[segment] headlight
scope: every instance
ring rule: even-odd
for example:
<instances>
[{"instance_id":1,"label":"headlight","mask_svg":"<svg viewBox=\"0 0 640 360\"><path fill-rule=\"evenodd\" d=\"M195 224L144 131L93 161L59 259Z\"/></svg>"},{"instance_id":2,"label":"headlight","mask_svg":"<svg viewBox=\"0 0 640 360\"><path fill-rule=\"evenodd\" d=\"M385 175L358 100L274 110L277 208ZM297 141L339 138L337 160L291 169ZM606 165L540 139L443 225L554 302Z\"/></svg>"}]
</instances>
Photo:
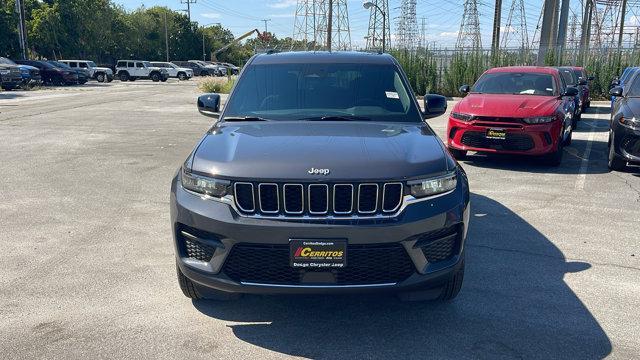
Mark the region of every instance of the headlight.
<instances>
[{"instance_id":1,"label":"headlight","mask_svg":"<svg viewBox=\"0 0 640 360\"><path fill-rule=\"evenodd\" d=\"M628 118L630 117L620 117L619 121L620 123L621 124L627 127L634 128L640 128L640 119L638 119L634 117Z\"/></svg>"},{"instance_id":2,"label":"headlight","mask_svg":"<svg viewBox=\"0 0 640 360\"><path fill-rule=\"evenodd\" d=\"M454 171L443 176L428 179L411 181L406 184L410 186L411 194L415 197L425 197L447 192L456 188L457 182L457 176Z\"/></svg>"},{"instance_id":3,"label":"headlight","mask_svg":"<svg viewBox=\"0 0 640 360\"><path fill-rule=\"evenodd\" d=\"M546 116L544 117L536 117L524 118L523 121L528 124L540 124L553 122L556 118L553 116Z\"/></svg>"},{"instance_id":4,"label":"headlight","mask_svg":"<svg viewBox=\"0 0 640 360\"><path fill-rule=\"evenodd\" d=\"M469 114L460 113L454 112L452 112L451 115L455 119L467 122L473 120L474 116Z\"/></svg>"},{"instance_id":5,"label":"headlight","mask_svg":"<svg viewBox=\"0 0 640 360\"><path fill-rule=\"evenodd\" d=\"M222 197L227 194L230 185L229 181L200 176L186 172L183 167L181 174L181 182L183 187L188 190L213 197Z\"/></svg>"}]
</instances>

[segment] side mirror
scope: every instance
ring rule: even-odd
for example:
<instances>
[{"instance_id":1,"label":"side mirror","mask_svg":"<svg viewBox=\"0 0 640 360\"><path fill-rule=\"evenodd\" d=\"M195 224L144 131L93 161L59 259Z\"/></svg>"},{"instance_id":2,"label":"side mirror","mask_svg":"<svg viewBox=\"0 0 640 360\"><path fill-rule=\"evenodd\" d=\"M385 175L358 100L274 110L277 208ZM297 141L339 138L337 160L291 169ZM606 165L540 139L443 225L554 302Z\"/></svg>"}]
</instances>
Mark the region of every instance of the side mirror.
<instances>
[{"instance_id":1,"label":"side mirror","mask_svg":"<svg viewBox=\"0 0 640 360\"><path fill-rule=\"evenodd\" d=\"M562 96L573 97L574 97L579 94L579 92L577 88L570 86L566 88L562 95Z\"/></svg>"},{"instance_id":2,"label":"side mirror","mask_svg":"<svg viewBox=\"0 0 640 360\"><path fill-rule=\"evenodd\" d=\"M617 79L612 80L611 85L612 86L619 86L620 84L620 80L616 78Z\"/></svg>"},{"instance_id":3,"label":"side mirror","mask_svg":"<svg viewBox=\"0 0 640 360\"><path fill-rule=\"evenodd\" d=\"M459 92L464 93L462 94L466 94L470 92L470 86L468 85L463 85L459 88Z\"/></svg>"},{"instance_id":4,"label":"side mirror","mask_svg":"<svg viewBox=\"0 0 640 360\"><path fill-rule=\"evenodd\" d=\"M578 85L582 85L581 86L587 85L587 80L584 78L580 77L578 81Z\"/></svg>"},{"instance_id":5,"label":"side mirror","mask_svg":"<svg viewBox=\"0 0 640 360\"><path fill-rule=\"evenodd\" d=\"M618 86L617 86L615 87L614 87L610 90L609 94L614 97L621 97L623 92L623 88Z\"/></svg>"},{"instance_id":6,"label":"side mirror","mask_svg":"<svg viewBox=\"0 0 640 360\"><path fill-rule=\"evenodd\" d=\"M209 94L205 94L198 97L197 104L199 112L204 115L218 119L220 115L220 94L210 93Z\"/></svg>"},{"instance_id":7,"label":"side mirror","mask_svg":"<svg viewBox=\"0 0 640 360\"><path fill-rule=\"evenodd\" d=\"M596 78L593 76L588 76L587 79L588 81L592 81Z\"/></svg>"},{"instance_id":8,"label":"side mirror","mask_svg":"<svg viewBox=\"0 0 640 360\"><path fill-rule=\"evenodd\" d=\"M447 104L446 97L441 95L433 94L426 94L424 97L424 112L425 118L430 118L438 116L444 114L447 108Z\"/></svg>"}]
</instances>

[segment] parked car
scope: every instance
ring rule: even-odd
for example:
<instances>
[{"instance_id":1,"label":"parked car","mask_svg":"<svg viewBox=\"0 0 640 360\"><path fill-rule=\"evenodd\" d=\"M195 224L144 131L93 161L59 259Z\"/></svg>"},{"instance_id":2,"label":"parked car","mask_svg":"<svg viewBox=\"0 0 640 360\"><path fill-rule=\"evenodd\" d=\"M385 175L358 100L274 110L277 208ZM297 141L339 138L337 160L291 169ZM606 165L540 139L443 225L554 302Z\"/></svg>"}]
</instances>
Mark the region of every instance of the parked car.
<instances>
[{"instance_id":1,"label":"parked car","mask_svg":"<svg viewBox=\"0 0 640 360\"><path fill-rule=\"evenodd\" d=\"M21 77L20 87L22 88L36 86L41 83L41 78L40 73L38 69L32 66L26 65L20 65L9 59L4 57L0 57L0 64L11 65L16 66L20 69Z\"/></svg>"},{"instance_id":2,"label":"parked car","mask_svg":"<svg viewBox=\"0 0 640 360\"><path fill-rule=\"evenodd\" d=\"M638 166L640 165L640 78L638 75L640 72L636 72L632 77L626 79L625 88L617 86L610 90L610 95L618 99L617 100L613 109L611 118L608 144L609 148L608 165L611 170L622 171L628 164Z\"/></svg>"},{"instance_id":3,"label":"parked car","mask_svg":"<svg viewBox=\"0 0 640 360\"><path fill-rule=\"evenodd\" d=\"M48 62L53 65L63 69L70 70L76 72L76 73L78 77L77 84L83 85L84 84L90 79L90 73L87 69L79 68L72 68L68 65L64 63L56 61L50 60Z\"/></svg>"},{"instance_id":4,"label":"parked car","mask_svg":"<svg viewBox=\"0 0 640 360\"><path fill-rule=\"evenodd\" d=\"M5 90L10 90L14 89L20 85L22 80L21 72L18 66L9 64L0 63L0 87Z\"/></svg>"},{"instance_id":5,"label":"parked car","mask_svg":"<svg viewBox=\"0 0 640 360\"><path fill-rule=\"evenodd\" d=\"M165 82L169 77L167 70L162 68L152 66L151 62L138 60L118 60L116 67L116 72L120 81L134 81L138 79L149 79L155 82L159 82L160 81Z\"/></svg>"},{"instance_id":6,"label":"parked car","mask_svg":"<svg viewBox=\"0 0 640 360\"><path fill-rule=\"evenodd\" d=\"M472 88L464 84L459 90L467 96L455 105L449 118L447 130L447 146L456 159L463 159L469 151L543 156L551 164L556 166L561 163L564 145L570 144L572 137L572 121L575 108L574 99L578 92L577 88L565 86L564 81L556 68L524 66L495 68L488 70L480 77Z\"/></svg>"},{"instance_id":7,"label":"parked car","mask_svg":"<svg viewBox=\"0 0 640 360\"><path fill-rule=\"evenodd\" d=\"M218 76L226 76L228 71L227 67L221 63L217 62L207 61L204 62L209 65L215 69L215 75Z\"/></svg>"},{"instance_id":8,"label":"parked car","mask_svg":"<svg viewBox=\"0 0 640 360\"><path fill-rule=\"evenodd\" d=\"M561 76L564 83L564 91L568 87L573 87L579 90L574 99L574 106L572 127L575 129L577 128L577 123L581 118L582 102L582 98L578 87L580 82L579 77L575 73L571 67L558 67Z\"/></svg>"},{"instance_id":9,"label":"parked car","mask_svg":"<svg viewBox=\"0 0 640 360\"><path fill-rule=\"evenodd\" d=\"M590 107L590 82L594 80L594 76L589 76L586 71L583 67L570 67L573 69L574 73L578 79L578 84L577 88L578 88L580 94L582 107L580 112L583 112Z\"/></svg>"},{"instance_id":10,"label":"parked car","mask_svg":"<svg viewBox=\"0 0 640 360\"><path fill-rule=\"evenodd\" d=\"M189 68L180 67L176 65L171 62L151 62L152 66L158 67L167 70L169 77L173 77L182 80L187 80L193 77L193 70Z\"/></svg>"},{"instance_id":11,"label":"parked car","mask_svg":"<svg viewBox=\"0 0 640 360\"><path fill-rule=\"evenodd\" d=\"M179 283L184 295L193 298L228 298L243 293L341 293L363 291L397 291L413 299L436 297L443 300L454 299L460 290L464 275L464 246L469 220L469 189L465 172L450 155L424 119L445 113L446 99L438 95L425 96L426 114L421 111L405 74L396 60L388 54L299 52L255 55L247 64L224 108L220 111L220 94L208 94L198 97L199 111L219 119L200 141L172 181L170 205Z\"/></svg>"},{"instance_id":12,"label":"parked car","mask_svg":"<svg viewBox=\"0 0 640 360\"><path fill-rule=\"evenodd\" d=\"M193 62L199 64L207 69L208 74L214 76L223 76L223 74L222 67L218 66L219 65L214 65L209 62L197 60L189 60L189 62Z\"/></svg>"},{"instance_id":13,"label":"parked car","mask_svg":"<svg viewBox=\"0 0 640 360\"><path fill-rule=\"evenodd\" d=\"M86 69L89 73L89 78L97 80L99 82L110 82L113 80L114 74L112 69L108 67L100 67L96 65L93 61L83 60L59 60L59 62L66 64L74 69L78 68L82 69Z\"/></svg>"},{"instance_id":14,"label":"parked car","mask_svg":"<svg viewBox=\"0 0 640 360\"><path fill-rule=\"evenodd\" d=\"M70 85L78 83L78 74L74 71L70 69L66 69L52 65L46 61L34 60L16 60L15 62L19 64L32 66L39 69L42 80L45 84L62 85Z\"/></svg>"},{"instance_id":15,"label":"parked car","mask_svg":"<svg viewBox=\"0 0 640 360\"><path fill-rule=\"evenodd\" d=\"M619 78L613 80L610 85L610 89L616 87L620 87L624 89L626 81L636 74L640 68L640 67L626 67L623 71ZM611 109L613 113L614 103L617 97L611 96Z\"/></svg>"},{"instance_id":16,"label":"parked car","mask_svg":"<svg viewBox=\"0 0 640 360\"><path fill-rule=\"evenodd\" d=\"M194 76L209 76L214 75L214 69L203 63L199 61L195 61L173 61L173 63L180 67L189 68L194 72Z\"/></svg>"},{"instance_id":17,"label":"parked car","mask_svg":"<svg viewBox=\"0 0 640 360\"><path fill-rule=\"evenodd\" d=\"M240 71L240 69L239 67L234 65L230 63L221 63L225 66L229 69L230 69L232 75L238 75Z\"/></svg>"}]
</instances>

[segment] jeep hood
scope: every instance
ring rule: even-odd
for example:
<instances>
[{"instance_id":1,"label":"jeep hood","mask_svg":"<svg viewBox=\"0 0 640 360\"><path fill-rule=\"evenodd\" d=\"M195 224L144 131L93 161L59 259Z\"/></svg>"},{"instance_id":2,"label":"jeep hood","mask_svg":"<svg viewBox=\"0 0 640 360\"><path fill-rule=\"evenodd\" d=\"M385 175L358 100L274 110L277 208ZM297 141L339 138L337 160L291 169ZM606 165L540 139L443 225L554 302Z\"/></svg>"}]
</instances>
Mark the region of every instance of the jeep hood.
<instances>
[{"instance_id":1,"label":"jeep hood","mask_svg":"<svg viewBox=\"0 0 640 360\"><path fill-rule=\"evenodd\" d=\"M548 96L526 95L490 94L469 94L455 106L453 111L468 114L479 116L512 117L520 117L543 116L552 115L555 111L559 102L558 97Z\"/></svg>"},{"instance_id":2,"label":"jeep hood","mask_svg":"<svg viewBox=\"0 0 640 360\"><path fill-rule=\"evenodd\" d=\"M273 121L255 123L223 123L212 128L202 140L193 155L192 170L198 173L236 179L280 179L308 181L345 180L398 180L441 173L452 167L440 141L428 128L421 125L380 123L346 122ZM314 175L307 173L312 168L330 170L327 175Z\"/></svg>"},{"instance_id":3,"label":"jeep hood","mask_svg":"<svg viewBox=\"0 0 640 360\"><path fill-rule=\"evenodd\" d=\"M95 67L92 69L99 71L111 72L113 71L109 68L103 67Z\"/></svg>"}]
</instances>

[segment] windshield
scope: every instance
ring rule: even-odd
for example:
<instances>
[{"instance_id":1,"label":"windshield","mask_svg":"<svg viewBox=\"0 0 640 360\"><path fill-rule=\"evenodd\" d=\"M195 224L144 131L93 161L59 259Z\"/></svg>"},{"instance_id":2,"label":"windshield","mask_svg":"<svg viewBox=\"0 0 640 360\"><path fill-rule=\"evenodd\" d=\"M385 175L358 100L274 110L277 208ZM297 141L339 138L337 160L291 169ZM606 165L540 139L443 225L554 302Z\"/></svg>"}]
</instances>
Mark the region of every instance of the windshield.
<instances>
[{"instance_id":1,"label":"windshield","mask_svg":"<svg viewBox=\"0 0 640 360\"><path fill-rule=\"evenodd\" d=\"M632 79L630 84L629 89L626 95L628 97L640 97L640 78L637 76Z\"/></svg>"},{"instance_id":2,"label":"windshield","mask_svg":"<svg viewBox=\"0 0 640 360\"><path fill-rule=\"evenodd\" d=\"M9 59L8 58L0 57L0 64L14 65L18 65L16 63Z\"/></svg>"},{"instance_id":3,"label":"windshield","mask_svg":"<svg viewBox=\"0 0 640 360\"><path fill-rule=\"evenodd\" d=\"M560 69L559 71L565 82L567 86L575 86L577 83L577 77L574 77L574 75L573 71L564 69Z\"/></svg>"},{"instance_id":4,"label":"windshield","mask_svg":"<svg viewBox=\"0 0 640 360\"><path fill-rule=\"evenodd\" d=\"M55 61L50 61L49 63L57 67L62 68L70 68L70 66L66 64Z\"/></svg>"},{"instance_id":5,"label":"windshield","mask_svg":"<svg viewBox=\"0 0 640 360\"><path fill-rule=\"evenodd\" d=\"M93 68L97 67L95 63L92 61L88 61L85 63L89 66L87 67Z\"/></svg>"},{"instance_id":6,"label":"windshield","mask_svg":"<svg viewBox=\"0 0 640 360\"><path fill-rule=\"evenodd\" d=\"M472 92L478 93L497 94L511 94L530 95L553 96L557 96L558 92L556 88L556 83L552 75L543 73L500 72L494 73L486 73L481 76L473 87Z\"/></svg>"},{"instance_id":7,"label":"windshield","mask_svg":"<svg viewBox=\"0 0 640 360\"><path fill-rule=\"evenodd\" d=\"M326 119L334 119L338 117L362 120L404 122L421 122L420 113L411 97L411 93L394 66L390 65L364 64L352 64L288 64L254 65L245 70L225 108L224 117L259 117L271 120Z\"/></svg>"}]
</instances>

